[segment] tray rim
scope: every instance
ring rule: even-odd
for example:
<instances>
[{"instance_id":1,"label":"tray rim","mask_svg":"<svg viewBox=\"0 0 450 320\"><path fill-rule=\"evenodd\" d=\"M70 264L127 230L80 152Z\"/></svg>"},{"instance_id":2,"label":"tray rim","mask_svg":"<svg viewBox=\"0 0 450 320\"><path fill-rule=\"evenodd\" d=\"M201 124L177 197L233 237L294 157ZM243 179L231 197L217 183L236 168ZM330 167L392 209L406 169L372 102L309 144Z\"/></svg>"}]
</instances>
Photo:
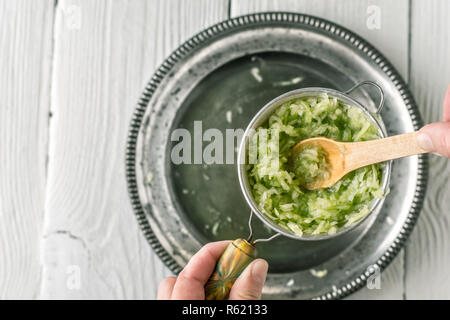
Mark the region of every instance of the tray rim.
<instances>
[{"instance_id":1,"label":"tray rim","mask_svg":"<svg viewBox=\"0 0 450 320\"><path fill-rule=\"evenodd\" d=\"M330 21L310 15L290 12L262 12L244 15L222 21L204 29L183 43L168 56L156 70L145 87L139 99L132 116L129 127L125 153L125 169L127 188L132 207L142 232L154 251L168 268L176 275L183 269L168 253L152 231L139 197L136 173L136 150L139 133L145 112L152 97L159 84L177 62L197 47L210 39L224 34L240 27L251 26L257 27L275 23L303 25L340 39L355 47L381 69L392 82L400 94L405 104L415 130L424 125L417 105L406 83L395 68L384 55L368 42L358 35L348 29ZM428 155L418 155L418 177L413 200L407 217L398 235L390 246L374 264L382 271L390 264L404 246L416 223L423 205L428 178ZM328 292L314 298L320 300L341 299L355 292L363 287L367 279L376 271L372 269L363 273L336 290Z\"/></svg>"}]
</instances>

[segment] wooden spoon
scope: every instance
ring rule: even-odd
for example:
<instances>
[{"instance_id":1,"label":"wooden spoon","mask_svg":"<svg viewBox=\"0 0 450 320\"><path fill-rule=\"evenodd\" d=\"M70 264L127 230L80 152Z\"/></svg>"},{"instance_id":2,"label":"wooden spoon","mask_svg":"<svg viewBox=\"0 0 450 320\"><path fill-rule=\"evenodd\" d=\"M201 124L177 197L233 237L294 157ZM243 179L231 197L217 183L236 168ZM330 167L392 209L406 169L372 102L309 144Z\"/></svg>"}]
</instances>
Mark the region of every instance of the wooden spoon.
<instances>
[{"instance_id":1,"label":"wooden spoon","mask_svg":"<svg viewBox=\"0 0 450 320\"><path fill-rule=\"evenodd\" d=\"M389 160L428 152L420 148L417 142L417 132L410 133L393 136L386 138L362 142L351 142L349 143L339 142L323 137L317 137L303 140L294 146L291 153L291 161L293 161L294 155L306 144L310 144L322 147L328 155L328 161L330 169L329 178L304 187L310 190L331 187L346 174L361 167Z\"/></svg>"}]
</instances>

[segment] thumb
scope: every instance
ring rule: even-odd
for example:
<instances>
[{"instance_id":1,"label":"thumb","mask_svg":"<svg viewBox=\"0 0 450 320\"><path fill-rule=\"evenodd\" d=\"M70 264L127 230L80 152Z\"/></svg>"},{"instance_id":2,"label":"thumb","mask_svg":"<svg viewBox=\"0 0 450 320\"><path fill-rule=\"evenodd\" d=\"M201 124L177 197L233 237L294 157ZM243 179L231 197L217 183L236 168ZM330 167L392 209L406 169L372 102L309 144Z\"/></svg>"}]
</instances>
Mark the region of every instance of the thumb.
<instances>
[{"instance_id":1,"label":"thumb","mask_svg":"<svg viewBox=\"0 0 450 320\"><path fill-rule=\"evenodd\" d=\"M260 299L262 291L267 274L268 268L268 264L265 260L261 259L255 259L252 263L248 265L244 271L238 278L234 284L231 290L229 297L230 300L256 300Z\"/></svg>"},{"instance_id":2,"label":"thumb","mask_svg":"<svg viewBox=\"0 0 450 320\"><path fill-rule=\"evenodd\" d=\"M417 142L421 148L429 152L437 153L445 157L450 158L450 122L437 122L435 123L429 124L420 129L417 138Z\"/></svg>"}]
</instances>

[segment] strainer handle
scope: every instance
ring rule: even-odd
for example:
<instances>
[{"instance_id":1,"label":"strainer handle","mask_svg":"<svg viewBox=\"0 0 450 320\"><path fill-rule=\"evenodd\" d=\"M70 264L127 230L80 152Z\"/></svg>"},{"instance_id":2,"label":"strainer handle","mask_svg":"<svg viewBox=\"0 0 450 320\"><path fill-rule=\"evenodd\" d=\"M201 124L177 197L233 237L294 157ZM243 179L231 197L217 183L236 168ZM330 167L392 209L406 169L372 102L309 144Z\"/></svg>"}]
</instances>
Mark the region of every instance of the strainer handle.
<instances>
[{"instance_id":1,"label":"strainer handle","mask_svg":"<svg viewBox=\"0 0 450 320\"><path fill-rule=\"evenodd\" d=\"M242 239L237 239L230 243L222 254L217 263L214 271L205 286L205 300L223 300L227 299L234 283L242 272L256 257L257 252L255 246L246 240Z\"/></svg>"},{"instance_id":2,"label":"strainer handle","mask_svg":"<svg viewBox=\"0 0 450 320\"><path fill-rule=\"evenodd\" d=\"M356 89L364 85L371 85L377 88L380 94L380 101L376 111L376 113L378 116L381 112L384 105L385 97L384 92L381 86L374 82L369 80L365 80L367 81L363 81L355 85L351 88L345 92L345 94L349 94Z\"/></svg>"},{"instance_id":3,"label":"strainer handle","mask_svg":"<svg viewBox=\"0 0 450 320\"><path fill-rule=\"evenodd\" d=\"M252 220L253 212L251 209L248 224L250 233L247 239L237 239L230 243L220 257L215 267L215 269L205 286L205 300L223 300L227 299L234 283L243 271L257 256L257 251L254 245L259 242L267 242L281 235L279 232L266 239L260 239L252 240L253 236Z\"/></svg>"}]
</instances>

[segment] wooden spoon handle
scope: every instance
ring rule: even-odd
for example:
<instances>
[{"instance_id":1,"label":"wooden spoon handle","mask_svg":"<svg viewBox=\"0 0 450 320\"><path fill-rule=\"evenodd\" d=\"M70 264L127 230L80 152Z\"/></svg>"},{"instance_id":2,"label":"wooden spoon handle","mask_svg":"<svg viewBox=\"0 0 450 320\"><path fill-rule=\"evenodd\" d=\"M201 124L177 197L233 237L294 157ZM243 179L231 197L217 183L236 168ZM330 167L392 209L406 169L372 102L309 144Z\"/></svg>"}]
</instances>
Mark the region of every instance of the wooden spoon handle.
<instances>
[{"instance_id":1,"label":"wooden spoon handle","mask_svg":"<svg viewBox=\"0 0 450 320\"><path fill-rule=\"evenodd\" d=\"M345 144L346 155L344 167L346 172L349 172L361 167L376 163L403 157L425 153L428 152L418 146L417 139L417 132L402 134L386 138L362 142L348 143Z\"/></svg>"}]
</instances>

